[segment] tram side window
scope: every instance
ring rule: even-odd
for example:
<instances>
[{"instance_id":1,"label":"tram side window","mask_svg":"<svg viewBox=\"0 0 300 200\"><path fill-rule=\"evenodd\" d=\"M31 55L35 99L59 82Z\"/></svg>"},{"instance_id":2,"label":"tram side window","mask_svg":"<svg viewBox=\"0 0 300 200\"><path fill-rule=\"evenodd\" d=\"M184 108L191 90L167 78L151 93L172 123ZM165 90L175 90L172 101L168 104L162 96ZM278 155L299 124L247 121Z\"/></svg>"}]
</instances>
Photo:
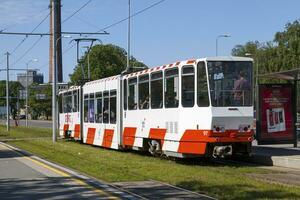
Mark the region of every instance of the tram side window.
<instances>
[{"instance_id":1,"label":"tram side window","mask_svg":"<svg viewBox=\"0 0 300 200\"><path fill-rule=\"evenodd\" d=\"M184 66L182 69L182 86L181 84L182 90L181 98L182 100L182 106L185 107L192 107L194 106L194 102L195 94L194 96L195 90L195 76L194 67L192 66Z\"/></svg>"},{"instance_id":2,"label":"tram side window","mask_svg":"<svg viewBox=\"0 0 300 200\"><path fill-rule=\"evenodd\" d=\"M149 107L149 74L141 76L139 78L139 109L148 109Z\"/></svg>"},{"instance_id":3,"label":"tram side window","mask_svg":"<svg viewBox=\"0 0 300 200\"><path fill-rule=\"evenodd\" d=\"M128 97L128 109L131 110L136 110L137 108L137 78L133 78L128 80L128 88L129 92Z\"/></svg>"},{"instance_id":4,"label":"tram side window","mask_svg":"<svg viewBox=\"0 0 300 200\"><path fill-rule=\"evenodd\" d=\"M73 100L73 103L72 112L77 112L78 110L78 90L74 90L76 91L73 91L73 98L72 96Z\"/></svg>"},{"instance_id":5,"label":"tram side window","mask_svg":"<svg viewBox=\"0 0 300 200\"><path fill-rule=\"evenodd\" d=\"M62 97L63 97L62 94L59 94L58 99L58 105L59 113L63 113L63 109L62 108L63 104L62 100L63 102Z\"/></svg>"},{"instance_id":6,"label":"tram side window","mask_svg":"<svg viewBox=\"0 0 300 200\"><path fill-rule=\"evenodd\" d=\"M95 106L94 93L93 93L89 95L89 114L88 112L89 117L88 115L89 121L90 123L94 123L95 121L94 116L95 118Z\"/></svg>"},{"instance_id":7,"label":"tram side window","mask_svg":"<svg viewBox=\"0 0 300 200\"><path fill-rule=\"evenodd\" d=\"M174 68L176 69L173 69L165 71L165 92L164 90L165 96L165 107L168 108L174 108L178 107L179 97L179 87L178 68Z\"/></svg>"},{"instance_id":8,"label":"tram side window","mask_svg":"<svg viewBox=\"0 0 300 200\"><path fill-rule=\"evenodd\" d=\"M106 91L103 94L103 102L104 100L103 105L103 123L109 123L109 93L110 92Z\"/></svg>"},{"instance_id":9,"label":"tram side window","mask_svg":"<svg viewBox=\"0 0 300 200\"><path fill-rule=\"evenodd\" d=\"M205 107L209 106L208 88L207 81L206 71L205 67L205 63L203 62L199 62L197 65L197 103L199 107Z\"/></svg>"},{"instance_id":10,"label":"tram side window","mask_svg":"<svg viewBox=\"0 0 300 200\"><path fill-rule=\"evenodd\" d=\"M64 93L63 99L64 97L64 102L63 107L64 113L68 113L72 111L72 92L66 92L68 93Z\"/></svg>"},{"instance_id":11,"label":"tram side window","mask_svg":"<svg viewBox=\"0 0 300 200\"><path fill-rule=\"evenodd\" d=\"M111 124L115 124L116 122L116 117L117 115L116 110L117 112L116 105L117 107L116 103L117 101L116 94L116 90L112 90L111 92L110 90L110 104L109 102L110 106L110 122Z\"/></svg>"},{"instance_id":12,"label":"tram side window","mask_svg":"<svg viewBox=\"0 0 300 200\"><path fill-rule=\"evenodd\" d=\"M85 94L84 97L84 122L88 122L88 108L89 98L88 94Z\"/></svg>"},{"instance_id":13,"label":"tram side window","mask_svg":"<svg viewBox=\"0 0 300 200\"><path fill-rule=\"evenodd\" d=\"M124 110L127 110L127 80L126 78L123 82L123 93L124 97L123 102L124 100L123 104L124 102Z\"/></svg>"},{"instance_id":14,"label":"tram side window","mask_svg":"<svg viewBox=\"0 0 300 200\"><path fill-rule=\"evenodd\" d=\"M98 123L102 123L102 94L103 93L99 92L98 93L97 92L95 96L96 100L96 104L95 115L95 122Z\"/></svg>"},{"instance_id":15,"label":"tram side window","mask_svg":"<svg viewBox=\"0 0 300 200\"><path fill-rule=\"evenodd\" d=\"M66 104L67 100L67 93L63 93L62 95L63 101L62 110L63 108L63 113L67 113L67 102Z\"/></svg>"},{"instance_id":16,"label":"tram side window","mask_svg":"<svg viewBox=\"0 0 300 200\"><path fill-rule=\"evenodd\" d=\"M151 108L154 109L162 108L163 104L163 77L162 72L151 73Z\"/></svg>"}]
</instances>

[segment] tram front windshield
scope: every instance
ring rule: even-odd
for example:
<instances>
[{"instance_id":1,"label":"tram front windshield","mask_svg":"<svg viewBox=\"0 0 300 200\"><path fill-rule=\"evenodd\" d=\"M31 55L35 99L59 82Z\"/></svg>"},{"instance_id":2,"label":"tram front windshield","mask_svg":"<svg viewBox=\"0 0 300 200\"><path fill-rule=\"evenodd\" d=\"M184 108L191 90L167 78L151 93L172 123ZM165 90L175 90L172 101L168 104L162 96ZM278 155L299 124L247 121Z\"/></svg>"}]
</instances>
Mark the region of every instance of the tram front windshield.
<instances>
[{"instance_id":1,"label":"tram front windshield","mask_svg":"<svg viewBox=\"0 0 300 200\"><path fill-rule=\"evenodd\" d=\"M245 106L252 106L252 62L240 61L211 61L207 63L208 69L210 89L211 101L211 105L217 107Z\"/></svg>"}]
</instances>

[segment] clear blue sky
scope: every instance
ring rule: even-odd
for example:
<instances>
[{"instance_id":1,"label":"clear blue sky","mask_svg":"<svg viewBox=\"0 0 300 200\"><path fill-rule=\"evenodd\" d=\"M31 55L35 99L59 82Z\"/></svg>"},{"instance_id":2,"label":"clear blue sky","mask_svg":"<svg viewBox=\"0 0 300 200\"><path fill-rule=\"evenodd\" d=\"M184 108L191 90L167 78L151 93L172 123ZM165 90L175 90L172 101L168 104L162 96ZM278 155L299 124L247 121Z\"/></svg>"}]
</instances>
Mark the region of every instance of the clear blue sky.
<instances>
[{"instance_id":1,"label":"clear blue sky","mask_svg":"<svg viewBox=\"0 0 300 200\"><path fill-rule=\"evenodd\" d=\"M284 30L285 23L299 19L300 0L222 0L166 0L160 4L132 18L131 43L131 54L139 60L151 67L170 63L180 60L210 56L215 56L215 42L218 35L228 33L232 37L219 39L219 55L230 55L232 48L236 45L256 40L263 42L272 40L275 32ZM92 0L89 4L62 25L62 31L76 31L93 32L112 24L127 17L128 13L128 0ZM0 29L12 32L31 32L42 20L48 13L49 0L1 0L0 7ZM39 69L44 75L46 83L48 79L48 73L49 41L48 37L43 37L31 51L21 58L39 37L28 37L11 56L12 68L25 68L28 61L34 58L38 59L38 63L31 63L30 67ZM127 49L127 21L106 30L110 33L110 35L96 36L106 44L111 43ZM4 52L12 52L19 43L23 40L25 36L12 36L0 35L0 68L6 67ZM76 63L76 50L75 46L63 55L63 65L64 81L68 81ZM90 0L62 0L62 21ZM131 7L133 14L161 0L131 0ZM47 20L34 32L49 32L49 17ZM65 38L63 44L63 50L69 49L72 44L69 43L71 39ZM17 72L11 71L11 79L15 81ZM0 72L0 79L5 79L5 72ZM75 35L72 39L77 38Z\"/></svg>"}]
</instances>

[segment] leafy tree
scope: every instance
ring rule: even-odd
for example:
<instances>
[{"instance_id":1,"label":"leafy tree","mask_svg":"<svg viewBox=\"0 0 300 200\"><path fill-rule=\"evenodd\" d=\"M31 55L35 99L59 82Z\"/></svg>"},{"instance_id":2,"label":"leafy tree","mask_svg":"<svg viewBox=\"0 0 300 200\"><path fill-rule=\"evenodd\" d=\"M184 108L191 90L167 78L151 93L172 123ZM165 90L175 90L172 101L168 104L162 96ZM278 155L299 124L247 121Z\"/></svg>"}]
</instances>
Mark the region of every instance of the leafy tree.
<instances>
[{"instance_id":1,"label":"leafy tree","mask_svg":"<svg viewBox=\"0 0 300 200\"><path fill-rule=\"evenodd\" d=\"M9 94L10 100L11 114L14 119L18 113L18 108L24 105L24 100L20 100L19 97L19 90L23 89L22 85L19 82L15 81L10 81L9 84ZM7 81L4 80L0 81L0 106L6 106L6 82Z\"/></svg>"},{"instance_id":2,"label":"leafy tree","mask_svg":"<svg viewBox=\"0 0 300 200\"><path fill-rule=\"evenodd\" d=\"M232 55L237 56L245 56L246 53L250 53L254 59L256 66L258 69L259 74L263 74L285 70L298 68L300 64L300 21L297 20L291 23L287 23L285 26L285 30L281 32L277 32L274 37L273 41L262 43L257 41L253 42L248 42L244 45L236 45L232 51ZM263 80L262 82L267 81Z\"/></svg>"},{"instance_id":3,"label":"leafy tree","mask_svg":"<svg viewBox=\"0 0 300 200\"><path fill-rule=\"evenodd\" d=\"M126 51L122 48L111 44L105 45L96 45L92 47L89 53L90 71L91 76L91 80L95 80L115 75L119 74L126 69L126 65L127 59L127 55ZM79 65L75 67L73 74L70 74L70 79L73 84L78 84L83 79L82 65L84 69L85 78L87 78L88 70L87 66L88 62L87 61L87 57L86 53L81 57ZM148 67L142 63L137 61L132 55L130 61L130 66L135 67Z\"/></svg>"},{"instance_id":4,"label":"leafy tree","mask_svg":"<svg viewBox=\"0 0 300 200\"><path fill-rule=\"evenodd\" d=\"M47 120L52 113L52 88L50 84L46 84L48 85L33 85L30 87L29 94L29 111L31 115L32 119L36 119L41 116L45 116Z\"/></svg>"}]
</instances>

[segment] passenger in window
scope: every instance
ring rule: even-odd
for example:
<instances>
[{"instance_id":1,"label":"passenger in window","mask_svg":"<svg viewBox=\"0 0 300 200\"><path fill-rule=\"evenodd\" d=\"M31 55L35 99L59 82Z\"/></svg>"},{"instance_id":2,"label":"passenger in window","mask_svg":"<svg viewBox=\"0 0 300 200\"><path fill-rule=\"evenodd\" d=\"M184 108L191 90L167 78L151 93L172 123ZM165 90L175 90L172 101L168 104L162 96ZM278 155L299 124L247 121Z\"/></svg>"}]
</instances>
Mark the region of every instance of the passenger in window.
<instances>
[{"instance_id":1,"label":"passenger in window","mask_svg":"<svg viewBox=\"0 0 300 200\"><path fill-rule=\"evenodd\" d=\"M107 123L109 119L108 120L109 114L109 110L104 110L103 115L103 122Z\"/></svg>"},{"instance_id":2,"label":"passenger in window","mask_svg":"<svg viewBox=\"0 0 300 200\"><path fill-rule=\"evenodd\" d=\"M98 113L95 115L96 121L97 123L98 121L98 123L102 121L101 118L102 120L102 113Z\"/></svg>"},{"instance_id":3,"label":"passenger in window","mask_svg":"<svg viewBox=\"0 0 300 200\"><path fill-rule=\"evenodd\" d=\"M143 109L148 109L149 107L149 97L148 95L142 103L141 102L140 108Z\"/></svg>"},{"instance_id":4,"label":"passenger in window","mask_svg":"<svg viewBox=\"0 0 300 200\"><path fill-rule=\"evenodd\" d=\"M129 106L130 110L136 110L137 108L137 103L131 103Z\"/></svg>"},{"instance_id":5,"label":"passenger in window","mask_svg":"<svg viewBox=\"0 0 300 200\"><path fill-rule=\"evenodd\" d=\"M245 77L245 74L242 72L240 72L238 76L238 78L234 83L234 87L233 91L234 95L234 102L236 106L238 106L243 105L246 99L247 91L251 90L250 89L250 86L248 81Z\"/></svg>"},{"instance_id":6,"label":"passenger in window","mask_svg":"<svg viewBox=\"0 0 300 200\"><path fill-rule=\"evenodd\" d=\"M178 99L176 97L176 93L170 93L172 94L168 94L166 98L166 107L169 108L178 107Z\"/></svg>"}]
</instances>

